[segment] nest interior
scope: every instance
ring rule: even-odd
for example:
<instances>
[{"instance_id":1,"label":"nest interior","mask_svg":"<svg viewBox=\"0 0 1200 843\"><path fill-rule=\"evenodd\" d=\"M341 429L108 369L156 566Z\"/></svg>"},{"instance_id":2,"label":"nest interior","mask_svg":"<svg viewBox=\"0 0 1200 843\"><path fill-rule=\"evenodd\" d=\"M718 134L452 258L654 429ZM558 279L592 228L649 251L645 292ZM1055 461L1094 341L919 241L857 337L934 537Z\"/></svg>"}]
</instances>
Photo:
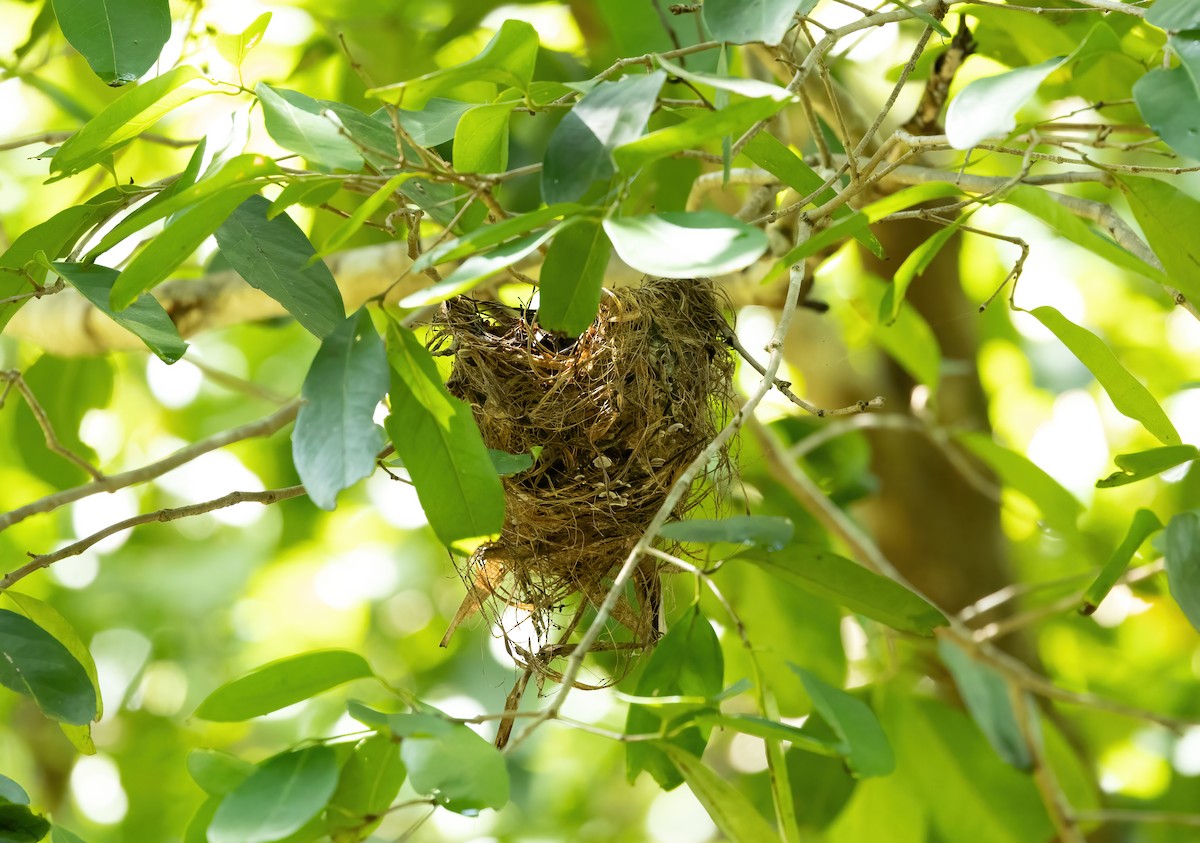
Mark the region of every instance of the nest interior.
<instances>
[{"instance_id":1,"label":"nest interior","mask_svg":"<svg viewBox=\"0 0 1200 843\"><path fill-rule=\"evenodd\" d=\"M566 640L586 605L602 601L611 577L660 508L673 484L729 419L734 362L725 341L727 304L710 279L646 279L641 286L604 291L596 321L576 339L542 330L534 312L461 297L446 302L433 322L430 343L434 352L454 356L448 390L470 404L487 447L518 455L541 448L532 468L503 479L508 514L499 539L478 549L464 575L470 591L463 607L500 609L514 605L529 612L542 645L547 645L551 616L580 595L579 612L560 640ZM658 570L648 559L635 579L637 607L624 600L613 617L646 643L653 639L658 609ZM719 485L712 476L728 470L728 457L723 452L696 481L671 515L677 518L702 503ZM529 659L532 644L517 648Z\"/></svg>"}]
</instances>

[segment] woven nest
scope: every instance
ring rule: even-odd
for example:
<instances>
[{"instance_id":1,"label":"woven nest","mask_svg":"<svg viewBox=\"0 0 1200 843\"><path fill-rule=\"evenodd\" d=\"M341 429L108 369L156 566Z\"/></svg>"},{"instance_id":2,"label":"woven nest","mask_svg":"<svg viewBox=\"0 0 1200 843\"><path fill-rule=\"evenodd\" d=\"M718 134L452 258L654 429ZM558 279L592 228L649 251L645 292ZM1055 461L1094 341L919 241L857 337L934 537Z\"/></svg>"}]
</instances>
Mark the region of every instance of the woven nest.
<instances>
[{"instance_id":1,"label":"woven nest","mask_svg":"<svg viewBox=\"0 0 1200 843\"><path fill-rule=\"evenodd\" d=\"M446 302L433 322L430 343L433 352L454 356L448 390L470 404L487 447L513 454L540 452L531 469L503 478L507 516L499 539L478 549L462 572L469 592L447 638L464 618L482 609L498 620L507 606L528 614L538 640L506 638L509 651L521 666L554 677L547 663L570 649L567 640L589 607L600 604L615 573L664 502L675 481L729 420L733 361L725 341L724 300L709 279L649 279L639 287L605 291L596 321L575 340L539 328L536 313L461 297ZM649 645L656 636L659 597L658 562L646 558L635 576L634 603L623 596L612 617L633 634L627 648ZM717 477L729 468L724 451L693 484L671 515L677 519L700 504L722 486Z\"/></svg>"}]
</instances>

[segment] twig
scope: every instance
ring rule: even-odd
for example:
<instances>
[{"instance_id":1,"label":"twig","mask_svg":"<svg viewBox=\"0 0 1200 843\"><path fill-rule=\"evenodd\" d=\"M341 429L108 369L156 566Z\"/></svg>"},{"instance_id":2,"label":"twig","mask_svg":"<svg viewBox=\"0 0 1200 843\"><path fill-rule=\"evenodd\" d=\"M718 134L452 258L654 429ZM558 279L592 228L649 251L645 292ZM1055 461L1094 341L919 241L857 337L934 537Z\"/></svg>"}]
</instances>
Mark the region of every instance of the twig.
<instances>
[{"instance_id":1,"label":"twig","mask_svg":"<svg viewBox=\"0 0 1200 843\"><path fill-rule=\"evenodd\" d=\"M1153 823L1200 827L1200 814L1194 814L1160 811L1148 811L1128 809L1100 809L1075 811L1072 816L1077 822Z\"/></svg>"},{"instance_id":2,"label":"twig","mask_svg":"<svg viewBox=\"0 0 1200 843\"><path fill-rule=\"evenodd\" d=\"M834 409L826 409L818 407L796 396L790 389L790 383L772 376L772 385L782 394L806 412L818 417L842 416L863 413L871 409L877 409L884 406L884 397L878 396L869 400L861 400L850 406ZM745 361L761 375L767 376L767 368L757 362L741 344L732 330L726 326L722 328L727 343L742 356Z\"/></svg>"},{"instance_id":3,"label":"twig","mask_svg":"<svg viewBox=\"0 0 1200 843\"><path fill-rule=\"evenodd\" d=\"M0 593L26 576L55 562L81 553L111 535L147 523L166 522L194 516L246 502L268 504L302 495L306 492L302 484L289 487L259 492L236 491L221 497L204 502L181 507L164 509L132 517L110 525L82 539L51 553L32 556L31 561L0 579Z\"/></svg>"},{"instance_id":4,"label":"twig","mask_svg":"<svg viewBox=\"0 0 1200 843\"><path fill-rule=\"evenodd\" d=\"M22 395L43 434L47 447L55 453L80 467L97 481L104 481L105 475L87 461L63 445L56 435L51 422L42 406L19 371L15 370L0 371L0 380L7 380L10 386L16 388ZM4 396L0 396L0 409L3 408L8 391L6 388Z\"/></svg>"},{"instance_id":5,"label":"twig","mask_svg":"<svg viewBox=\"0 0 1200 843\"><path fill-rule=\"evenodd\" d=\"M1020 734L1033 762L1033 778L1058 836L1059 843L1086 843L1072 816L1071 807L1046 756L1042 741L1036 706L1014 678L1008 676L1008 686L1010 701Z\"/></svg>"},{"instance_id":6,"label":"twig","mask_svg":"<svg viewBox=\"0 0 1200 843\"><path fill-rule=\"evenodd\" d=\"M49 512L86 497L103 492L110 492L154 479L209 452L246 439L271 435L295 419L301 402L297 398L269 416L243 426L227 430L183 448L160 461L118 474L108 476L100 480L52 494L26 505L0 515L0 532L33 515Z\"/></svg>"}]
</instances>

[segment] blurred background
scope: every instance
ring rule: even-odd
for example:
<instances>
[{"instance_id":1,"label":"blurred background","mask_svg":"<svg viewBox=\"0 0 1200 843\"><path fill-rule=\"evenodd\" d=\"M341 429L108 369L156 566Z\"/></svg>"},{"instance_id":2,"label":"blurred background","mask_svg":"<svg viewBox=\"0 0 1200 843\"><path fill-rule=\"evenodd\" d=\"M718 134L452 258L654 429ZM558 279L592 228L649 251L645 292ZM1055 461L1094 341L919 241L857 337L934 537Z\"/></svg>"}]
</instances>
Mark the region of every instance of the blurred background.
<instances>
[{"instance_id":1,"label":"blurred background","mask_svg":"<svg viewBox=\"0 0 1200 843\"><path fill-rule=\"evenodd\" d=\"M873 319L883 280L934 229L904 222L877 231L892 258L886 266L845 247L818 267L811 297L830 305L828 313L800 310L789 343L785 375L797 393L831 407L882 394L889 403L879 415L818 422L771 395L759 412L828 495L866 524L884 551L943 608L956 611L1010 583L1053 584L1016 603L1017 630L997 637L1062 685L1184 718L1200 718L1200 641L1157 577L1117 587L1093 617L1037 609L1079 590L1121 539L1137 506L1168 516L1200 502L1200 468L1184 466L1151 481L1098 491L1094 482L1113 471L1112 457L1155 444L1141 426L1118 413L1084 367L1034 319L998 303L977 311L1010 270L1017 248L985 237L957 236L913 287L911 316L886 329ZM250 504L118 535L21 583L20 590L53 603L91 644L107 710L94 732L97 755L81 756L23 697L0 693L0 771L26 785L35 803L92 843L179 842L203 796L185 771L190 749L214 746L257 761L307 736L354 732L345 699L386 700L378 686L363 682L248 724L212 724L188 718L209 691L265 661L315 648L340 647L362 652L380 674L458 717L499 710L516 674L501 644L479 619L462 627L446 650L436 646L465 593L451 560L428 528L411 488L378 472L325 513L302 498L266 507ZM763 652L788 722L802 723L808 702L785 662L800 664L835 685L905 690L877 703L900 759L900 773L856 785L836 760L795 754L789 759L803 824L833 843L941 840L931 818L958 799L957 787L1007 790L1014 801L978 806L976 840L1030 840L1006 806L1031 804L968 721L926 652L905 642L870 636L854 617L748 567L730 566L716 576ZM581 80L621 57L666 49L698 39L698 16L657 16L647 0L499 5L485 0L330 0L276 4L247 0L175 3L175 29L160 66L182 57L222 79L240 78L216 44L271 11L266 36L240 68L247 88L259 80L372 109L338 38L374 84L403 80L474 56L504 18L532 21L542 43L536 79ZM35 345L0 336L0 368L22 368L63 440L109 473L143 465L193 441L268 414L298 392L317 341L293 323L282 320L208 332L171 368L141 351L85 360L42 356ZM411 838L430 841L639 841L704 843L717 832L686 787L663 794L647 776L628 785L620 743L551 723L514 756L514 800L504 811L471 818L438 811ZM970 224L1024 238L1032 248L1016 297L1024 307L1047 304L1099 334L1162 403L1186 442L1200 444L1200 324L1147 283L1088 255L1013 208L980 209ZM0 0L0 243L108 185L102 169L48 185L42 152L114 98L52 26L48 3ZM1200 727L1178 733L1109 712L1066 707L1051 749L1076 807L1119 806L1184 811L1200 805ZM216 451L145 486L93 498L0 532L0 569L139 512L297 483L286 432ZM986 432L1036 463L1086 507L1076 531L1049 527L1040 507L969 460L969 472L947 457L947 438L966 430ZM85 480L77 468L49 454L28 408L13 399L0 412L0 512ZM205 97L170 116L155 132L279 155L246 96ZM872 30L834 64L836 80L875 113L921 30L907 25ZM954 84L1041 59L1054 28L1070 40L1078 15L1053 22L1026 14L1028 42L985 8L972 20L981 48ZM788 516L813 544L831 541L774 475L757 439L745 435L732 508ZM717 732L705 759L767 806L766 760L759 739ZM713 166L694 159L666 159L636 185L629 212L681 209L694 177ZM180 171L192 148L140 141L119 154L121 176L144 184ZM781 290L738 297L737 330L744 346L760 350L774 327ZM514 117L510 167L539 161L557 117L541 114ZM619 732L628 705L605 690L572 693L565 714ZM1191 840L1186 829L1144 825L1109 827L1097 840ZM333 214L295 206L290 214L318 242L341 221ZM513 211L537 206L537 178L507 184L499 200ZM736 637L723 628L727 685L750 673ZM784 113L780 130L803 152L813 148L801 113ZM420 808L390 816L376 836L393 840L423 815ZM746 192L737 186L707 196L710 206L736 211ZM1046 116L1071 112L1087 102L1050 96L1035 105ZM826 1L814 15L832 26L858 12ZM1100 80L1119 97L1135 75L1114 68ZM920 73L895 110L901 122L921 96ZM994 156L983 172L1014 173L1021 162ZM363 227L349 248L387 240L382 231ZM1120 204L1116 192L1094 184L1080 194ZM191 268L199 276L217 248L209 242ZM743 72L771 73L746 53ZM330 204L353 209L355 198L340 194ZM756 384L758 375L744 366L739 384Z\"/></svg>"}]
</instances>

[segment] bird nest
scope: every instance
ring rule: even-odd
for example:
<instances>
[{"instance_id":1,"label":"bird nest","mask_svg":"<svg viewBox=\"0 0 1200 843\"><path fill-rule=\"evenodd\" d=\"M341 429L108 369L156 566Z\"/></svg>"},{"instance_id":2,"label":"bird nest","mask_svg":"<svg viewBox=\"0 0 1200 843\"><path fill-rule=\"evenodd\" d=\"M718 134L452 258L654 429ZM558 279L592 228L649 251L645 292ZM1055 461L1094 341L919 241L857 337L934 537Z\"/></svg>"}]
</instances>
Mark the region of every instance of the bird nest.
<instances>
[{"instance_id":1,"label":"bird nest","mask_svg":"<svg viewBox=\"0 0 1200 843\"><path fill-rule=\"evenodd\" d=\"M538 454L531 468L503 478L507 512L501 536L477 550L462 571L469 592L444 644L461 620L481 609L495 620L514 617L505 608L514 608L525 623L520 638L501 625L509 652L520 665L542 676L557 676L548 663L570 651L569 637L583 617L603 600L615 573L658 512L675 482L729 420L734 363L725 341L728 304L709 279L648 279L639 287L604 291L597 318L578 338L564 337L539 327L536 312L460 297L446 302L432 324L430 346L435 353L454 356L448 390L470 404L487 447L512 454ZM659 562L647 557L636 571L632 599L623 594L612 617L628 631L624 645L609 635L611 648L635 649L656 639L660 601ZM678 519L718 491L730 463L724 449L694 482L670 515Z\"/></svg>"}]
</instances>

